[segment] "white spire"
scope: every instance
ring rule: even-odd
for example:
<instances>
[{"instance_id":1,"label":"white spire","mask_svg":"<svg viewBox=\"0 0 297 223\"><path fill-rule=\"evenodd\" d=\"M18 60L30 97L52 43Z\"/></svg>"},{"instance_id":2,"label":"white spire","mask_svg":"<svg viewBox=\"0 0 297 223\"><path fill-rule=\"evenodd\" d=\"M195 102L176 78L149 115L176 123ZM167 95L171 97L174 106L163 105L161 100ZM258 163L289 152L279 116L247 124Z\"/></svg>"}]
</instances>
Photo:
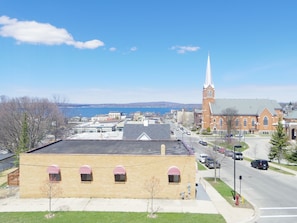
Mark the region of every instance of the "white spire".
<instances>
[{"instance_id":1,"label":"white spire","mask_svg":"<svg viewBox=\"0 0 297 223\"><path fill-rule=\"evenodd\" d=\"M208 57L206 71L206 76L204 86L204 88L208 88L206 87L211 86L214 88L214 86L212 82L211 75L211 69L210 60L210 56L208 53Z\"/></svg>"}]
</instances>

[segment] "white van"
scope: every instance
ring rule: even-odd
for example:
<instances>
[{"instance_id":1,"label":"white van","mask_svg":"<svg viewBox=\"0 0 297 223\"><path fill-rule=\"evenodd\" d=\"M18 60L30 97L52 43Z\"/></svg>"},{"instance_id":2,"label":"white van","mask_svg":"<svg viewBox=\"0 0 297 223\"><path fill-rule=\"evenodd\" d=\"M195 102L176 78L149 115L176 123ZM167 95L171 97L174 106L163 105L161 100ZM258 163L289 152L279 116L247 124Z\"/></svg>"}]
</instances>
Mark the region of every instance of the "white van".
<instances>
[{"instance_id":1,"label":"white van","mask_svg":"<svg viewBox=\"0 0 297 223\"><path fill-rule=\"evenodd\" d=\"M243 154L240 152L235 152L233 155L233 159L238 160L243 160Z\"/></svg>"},{"instance_id":2,"label":"white van","mask_svg":"<svg viewBox=\"0 0 297 223\"><path fill-rule=\"evenodd\" d=\"M205 163L206 160L208 156L207 154L200 154L199 156L199 160L201 163Z\"/></svg>"}]
</instances>

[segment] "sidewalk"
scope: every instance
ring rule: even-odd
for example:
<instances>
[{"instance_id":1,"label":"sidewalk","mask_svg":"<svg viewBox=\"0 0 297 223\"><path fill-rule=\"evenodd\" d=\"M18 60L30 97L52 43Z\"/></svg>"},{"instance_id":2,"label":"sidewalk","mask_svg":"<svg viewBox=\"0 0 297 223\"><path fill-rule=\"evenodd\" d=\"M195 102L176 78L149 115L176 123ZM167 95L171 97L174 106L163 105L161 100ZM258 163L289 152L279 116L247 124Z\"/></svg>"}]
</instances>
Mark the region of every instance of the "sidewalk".
<instances>
[{"instance_id":1,"label":"sidewalk","mask_svg":"<svg viewBox=\"0 0 297 223\"><path fill-rule=\"evenodd\" d=\"M191 213L220 214L224 217L227 223L243 223L248 222L254 217L254 210L245 208L233 207L206 181L202 178L209 175L210 171L200 171L197 175L197 179L200 179L198 188L200 187L197 194L197 200L176 200L154 199L154 209L158 209L158 212L168 212ZM53 198L51 208L54 211L104 211L127 212L148 212L150 209L150 199L112 199L90 198ZM0 198L0 212L22 212L45 211L49 211L49 199L45 198L39 199L20 199L17 194L3 198Z\"/></svg>"},{"instance_id":2,"label":"sidewalk","mask_svg":"<svg viewBox=\"0 0 297 223\"><path fill-rule=\"evenodd\" d=\"M205 177L210 177L212 176L212 172L208 171L200 171L201 178L206 189L205 189L211 200L218 212L220 214L224 217L227 223L244 223L251 222L255 216L256 214L254 209L244 208L238 207L234 207L229 204L207 181L202 178Z\"/></svg>"}]
</instances>

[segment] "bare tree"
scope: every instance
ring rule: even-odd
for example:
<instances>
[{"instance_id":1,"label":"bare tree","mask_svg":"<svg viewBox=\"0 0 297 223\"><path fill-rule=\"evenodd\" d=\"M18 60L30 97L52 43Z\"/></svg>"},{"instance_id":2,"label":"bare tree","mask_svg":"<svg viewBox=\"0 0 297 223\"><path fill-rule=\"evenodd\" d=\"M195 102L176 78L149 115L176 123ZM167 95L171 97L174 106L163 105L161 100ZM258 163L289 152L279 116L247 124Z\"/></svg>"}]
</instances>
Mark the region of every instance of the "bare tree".
<instances>
[{"instance_id":1,"label":"bare tree","mask_svg":"<svg viewBox=\"0 0 297 223\"><path fill-rule=\"evenodd\" d=\"M60 186L59 182L52 178L48 178L50 179L44 181L44 183L40 188L43 193L49 200L49 211L48 218L50 218L54 217L54 214L52 212L52 199L61 195L62 194L62 190Z\"/></svg>"},{"instance_id":2,"label":"bare tree","mask_svg":"<svg viewBox=\"0 0 297 223\"><path fill-rule=\"evenodd\" d=\"M46 99L32 98L26 97L9 99L5 97L1 97L0 106L0 144L9 150L13 153L15 153L21 141L23 120L24 114L26 114L27 118L29 142L28 143L28 150L29 150L39 145L47 134L53 134L56 129L62 129L63 126L65 126L65 120L63 115L56 104ZM57 135L61 136L63 132L56 132Z\"/></svg>"},{"instance_id":3,"label":"bare tree","mask_svg":"<svg viewBox=\"0 0 297 223\"><path fill-rule=\"evenodd\" d=\"M217 171L220 167L221 169L221 164L222 160L219 159L220 157L218 152L216 148L214 150L210 152L209 156L210 156L211 159L212 157L214 164L214 182L217 182Z\"/></svg>"},{"instance_id":4,"label":"bare tree","mask_svg":"<svg viewBox=\"0 0 297 223\"><path fill-rule=\"evenodd\" d=\"M156 212L158 211L158 207L157 209L154 209L154 199L157 193L161 190L160 181L159 179L153 176L148 180L145 183L145 188L150 194L151 205L150 206L150 212L148 216L152 218L156 217Z\"/></svg>"},{"instance_id":5,"label":"bare tree","mask_svg":"<svg viewBox=\"0 0 297 223\"><path fill-rule=\"evenodd\" d=\"M224 121L226 125L226 128L228 143L231 143L231 139L230 137L232 133L233 130L235 130L235 121L238 116L237 113L238 113L236 109L234 108L227 108L221 111L221 116Z\"/></svg>"}]
</instances>

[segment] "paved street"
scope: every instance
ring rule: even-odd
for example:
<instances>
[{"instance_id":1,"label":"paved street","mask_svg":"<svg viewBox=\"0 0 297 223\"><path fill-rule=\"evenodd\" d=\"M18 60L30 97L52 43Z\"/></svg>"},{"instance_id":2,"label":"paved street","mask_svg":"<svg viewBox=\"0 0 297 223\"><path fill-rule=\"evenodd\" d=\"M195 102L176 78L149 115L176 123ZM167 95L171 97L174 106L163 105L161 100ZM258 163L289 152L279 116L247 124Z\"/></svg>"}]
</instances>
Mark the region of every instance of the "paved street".
<instances>
[{"instance_id":1,"label":"paved street","mask_svg":"<svg viewBox=\"0 0 297 223\"><path fill-rule=\"evenodd\" d=\"M290 223L297 222L297 200L295 199L297 196L295 185L297 185L297 179L296 175L288 175L270 170L266 171L256 169L251 167L249 161L236 161L236 190L240 192L243 196L255 206L256 213L256 217L253 222L262 223L281 222ZM258 158L267 159L267 155L269 151L270 144L269 143L270 137L251 137L244 140L249 144L250 148L244 152L244 156L252 158ZM227 158L223 155L217 158L221 160L222 168L218 171L219 177L228 184L232 189L234 186L234 160L231 158ZM195 142L194 145L197 149L197 153L213 153L212 148L208 147L204 147ZM242 176L242 180L239 180L239 176ZM210 141L214 141L213 137ZM273 163L269 163L272 167ZM191 139L192 143L195 140Z\"/></svg>"}]
</instances>

